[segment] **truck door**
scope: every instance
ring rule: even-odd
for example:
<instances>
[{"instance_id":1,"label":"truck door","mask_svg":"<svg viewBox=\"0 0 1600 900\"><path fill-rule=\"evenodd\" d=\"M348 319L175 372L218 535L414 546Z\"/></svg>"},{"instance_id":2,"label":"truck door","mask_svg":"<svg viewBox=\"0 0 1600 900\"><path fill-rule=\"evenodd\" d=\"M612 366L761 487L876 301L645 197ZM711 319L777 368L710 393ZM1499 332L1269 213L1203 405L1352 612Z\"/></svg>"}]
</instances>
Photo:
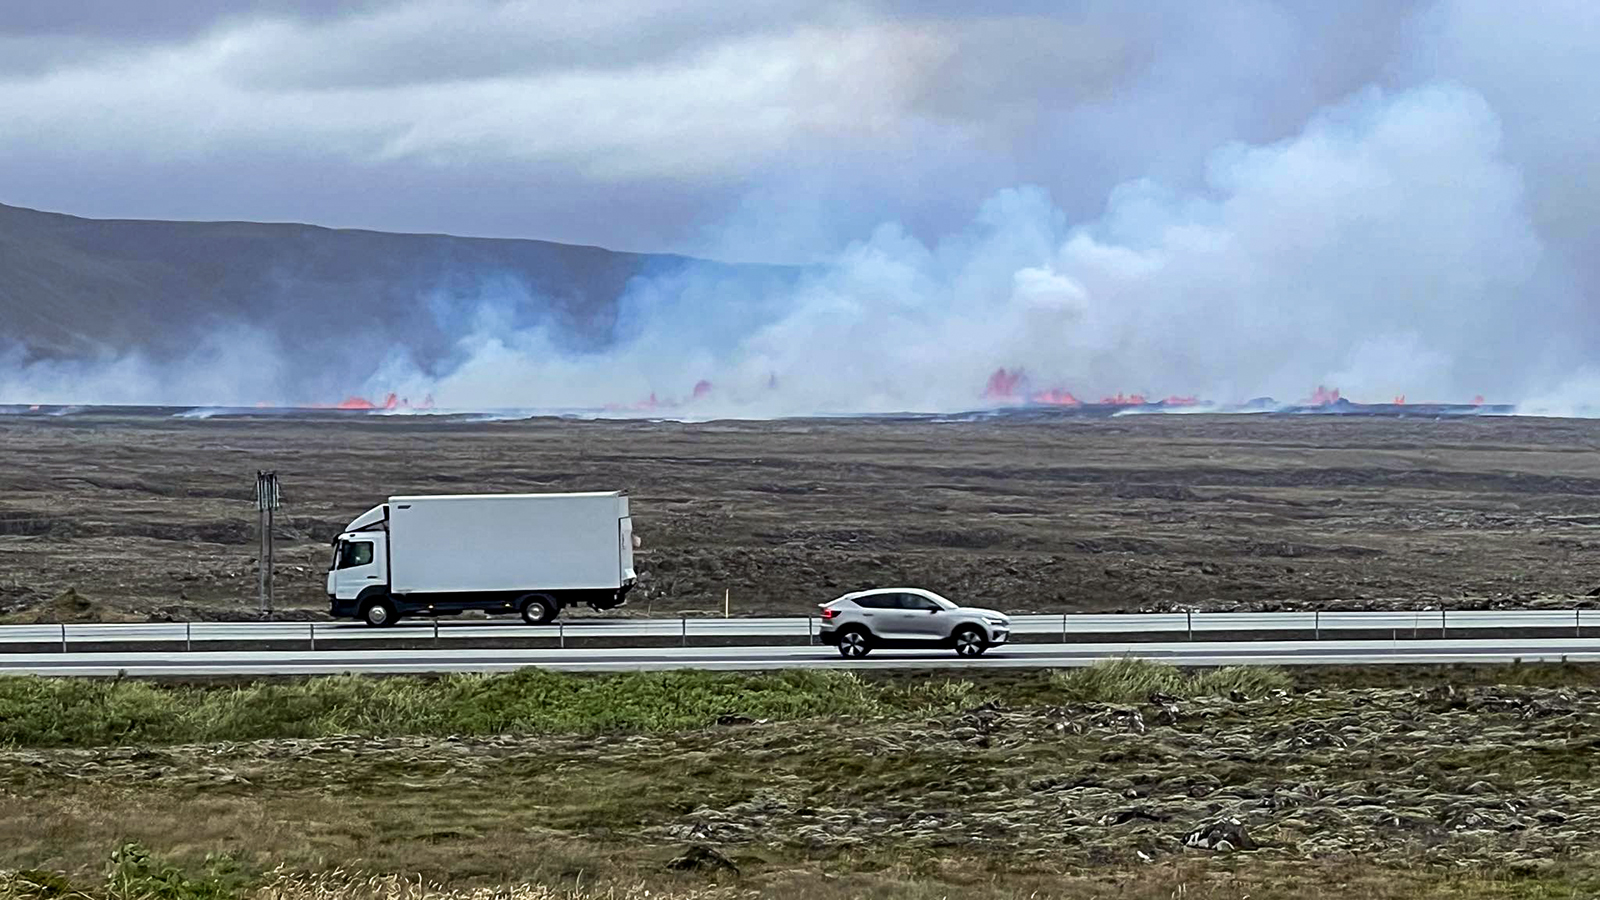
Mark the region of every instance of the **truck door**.
<instances>
[{"instance_id":1,"label":"truck door","mask_svg":"<svg viewBox=\"0 0 1600 900\"><path fill-rule=\"evenodd\" d=\"M365 588L377 585L384 585L387 568L385 535L381 533L348 537L340 543L333 576L335 594L339 599L348 600L355 599Z\"/></svg>"},{"instance_id":2,"label":"truck door","mask_svg":"<svg viewBox=\"0 0 1600 900\"><path fill-rule=\"evenodd\" d=\"M634 563L634 540L631 517L621 517L619 524L620 555L619 559L621 583L625 585L636 580L636 573Z\"/></svg>"}]
</instances>

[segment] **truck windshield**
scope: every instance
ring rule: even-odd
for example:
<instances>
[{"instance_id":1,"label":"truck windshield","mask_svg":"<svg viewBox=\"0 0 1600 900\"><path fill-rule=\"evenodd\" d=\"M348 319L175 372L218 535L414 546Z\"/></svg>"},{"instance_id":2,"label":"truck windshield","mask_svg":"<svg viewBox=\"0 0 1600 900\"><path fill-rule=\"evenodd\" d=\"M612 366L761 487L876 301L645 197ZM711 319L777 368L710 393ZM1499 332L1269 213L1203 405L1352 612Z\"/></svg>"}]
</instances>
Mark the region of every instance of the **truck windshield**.
<instances>
[{"instance_id":1,"label":"truck windshield","mask_svg":"<svg viewBox=\"0 0 1600 900\"><path fill-rule=\"evenodd\" d=\"M373 559L373 543L366 541L353 541L344 543L340 550L336 568L343 569L363 566L371 563Z\"/></svg>"}]
</instances>

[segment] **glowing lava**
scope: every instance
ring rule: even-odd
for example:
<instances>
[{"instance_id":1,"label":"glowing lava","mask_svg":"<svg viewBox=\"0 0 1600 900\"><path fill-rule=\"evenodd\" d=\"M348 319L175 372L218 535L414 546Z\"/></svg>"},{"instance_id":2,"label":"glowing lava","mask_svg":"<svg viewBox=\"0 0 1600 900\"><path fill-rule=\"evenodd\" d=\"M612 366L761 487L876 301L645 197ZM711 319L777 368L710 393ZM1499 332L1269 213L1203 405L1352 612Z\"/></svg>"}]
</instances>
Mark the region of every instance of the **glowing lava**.
<instances>
[{"instance_id":1,"label":"glowing lava","mask_svg":"<svg viewBox=\"0 0 1600 900\"><path fill-rule=\"evenodd\" d=\"M395 393L389 393L381 407L366 398L358 396L351 396L337 404L333 408L345 410L371 410L380 408L388 410L397 408L399 399Z\"/></svg>"},{"instance_id":2,"label":"glowing lava","mask_svg":"<svg viewBox=\"0 0 1600 900\"><path fill-rule=\"evenodd\" d=\"M984 400L996 403L1010 405L1016 404L1076 407L1084 404L1073 392L1060 387L1030 392L1027 387L1027 378L1024 369L1008 369L1003 367L996 370L989 376L983 395ZM1116 395L1103 397L1099 404L1109 406L1140 406L1158 403L1169 406L1190 406L1199 404L1198 397L1172 395L1160 400L1153 400L1142 393L1126 394L1120 392Z\"/></svg>"},{"instance_id":3,"label":"glowing lava","mask_svg":"<svg viewBox=\"0 0 1600 900\"><path fill-rule=\"evenodd\" d=\"M1019 369L1013 372L1003 367L996 370L989 378L983 395L985 399L996 400L1015 400L1017 391L1023 380L1024 376L1023 370Z\"/></svg>"},{"instance_id":4,"label":"glowing lava","mask_svg":"<svg viewBox=\"0 0 1600 900\"><path fill-rule=\"evenodd\" d=\"M1122 406L1145 405L1147 401L1142 394L1125 395L1120 392L1116 396L1111 396L1103 397L1101 401L1102 405Z\"/></svg>"},{"instance_id":5,"label":"glowing lava","mask_svg":"<svg viewBox=\"0 0 1600 900\"><path fill-rule=\"evenodd\" d=\"M1328 406L1340 402L1340 391L1336 388L1330 390L1319 384L1306 405L1317 406Z\"/></svg>"},{"instance_id":6,"label":"glowing lava","mask_svg":"<svg viewBox=\"0 0 1600 900\"><path fill-rule=\"evenodd\" d=\"M1073 407L1082 405L1080 400L1069 391L1058 389L1050 389L1035 394L1028 398L1029 402L1041 405Z\"/></svg>"},{"instance_id":7,"label":"glowing lava","mask_svg":"<svg viewBox=\"0 0 1600 900\"><path fill-rule=\"evenodd\" d=\"M335 404L313 404L308 408L317 409L327 409L351 411L365 411L410 409L427 410L433 408L434 402L431 394L426 396L420 405L413 406L408 398L401 398L397 393L389 392L380 404L365 397L352 395Z\"/></svg>"}]
</instances>

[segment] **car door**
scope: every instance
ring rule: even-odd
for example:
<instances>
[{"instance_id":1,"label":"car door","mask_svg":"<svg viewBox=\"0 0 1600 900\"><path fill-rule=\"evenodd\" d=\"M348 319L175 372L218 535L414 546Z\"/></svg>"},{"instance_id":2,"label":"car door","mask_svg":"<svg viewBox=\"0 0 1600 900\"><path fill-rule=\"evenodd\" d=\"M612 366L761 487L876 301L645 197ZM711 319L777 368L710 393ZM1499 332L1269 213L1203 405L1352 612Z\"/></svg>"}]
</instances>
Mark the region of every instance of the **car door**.
<instances>
[{"instance_id":1,"label":"car door","mask_svg":"<svg viewBox=\"0 0 1600 900\"><path fill-rule=\"evenodd\" d=\"M944 614L942 608L932 600L918 594L906 593L900 595L901 603L906 619L908 637L921 640L938 640L948 637L951 629L949 617Z\"/></svg>"},{"instance_id":2,"label":"car door","mask_svg":"<svg viewBox=\"0 0 1600 900\"><path fill-rule=\"evenodd\" d=\"M901 607L898 593L887 592L858 597L855 602L863 611L863 617L868 627L876 637L891 640L903 640L911 636L907 630L907 611Z\"/></svg>"}]
</instances>

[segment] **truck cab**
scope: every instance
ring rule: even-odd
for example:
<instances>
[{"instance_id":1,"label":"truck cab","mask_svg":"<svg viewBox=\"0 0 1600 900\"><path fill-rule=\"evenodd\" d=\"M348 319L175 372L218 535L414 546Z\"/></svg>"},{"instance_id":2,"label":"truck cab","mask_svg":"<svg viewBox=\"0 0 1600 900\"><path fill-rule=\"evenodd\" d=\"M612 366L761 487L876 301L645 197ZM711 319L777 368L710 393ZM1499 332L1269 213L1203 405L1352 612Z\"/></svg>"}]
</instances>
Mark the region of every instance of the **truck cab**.
<instances>
[{"instance_id":1,"label":"truck cab","mask_svg":"<svg viewBox=\"0 0 1600 900\"><path fill-rule=\"evenodd\" d=\"M381 626L393 623L388 620L394 613L392 605L381 605L376 609L366 609L369 600L387 596L389 588L387 505L379 505L354 520L334 542L333 557L327 577L326 591L330 598L331 615L343 618L365 617L369 613L379 620L371 624Z\"/></svg>"}]
</instances>

